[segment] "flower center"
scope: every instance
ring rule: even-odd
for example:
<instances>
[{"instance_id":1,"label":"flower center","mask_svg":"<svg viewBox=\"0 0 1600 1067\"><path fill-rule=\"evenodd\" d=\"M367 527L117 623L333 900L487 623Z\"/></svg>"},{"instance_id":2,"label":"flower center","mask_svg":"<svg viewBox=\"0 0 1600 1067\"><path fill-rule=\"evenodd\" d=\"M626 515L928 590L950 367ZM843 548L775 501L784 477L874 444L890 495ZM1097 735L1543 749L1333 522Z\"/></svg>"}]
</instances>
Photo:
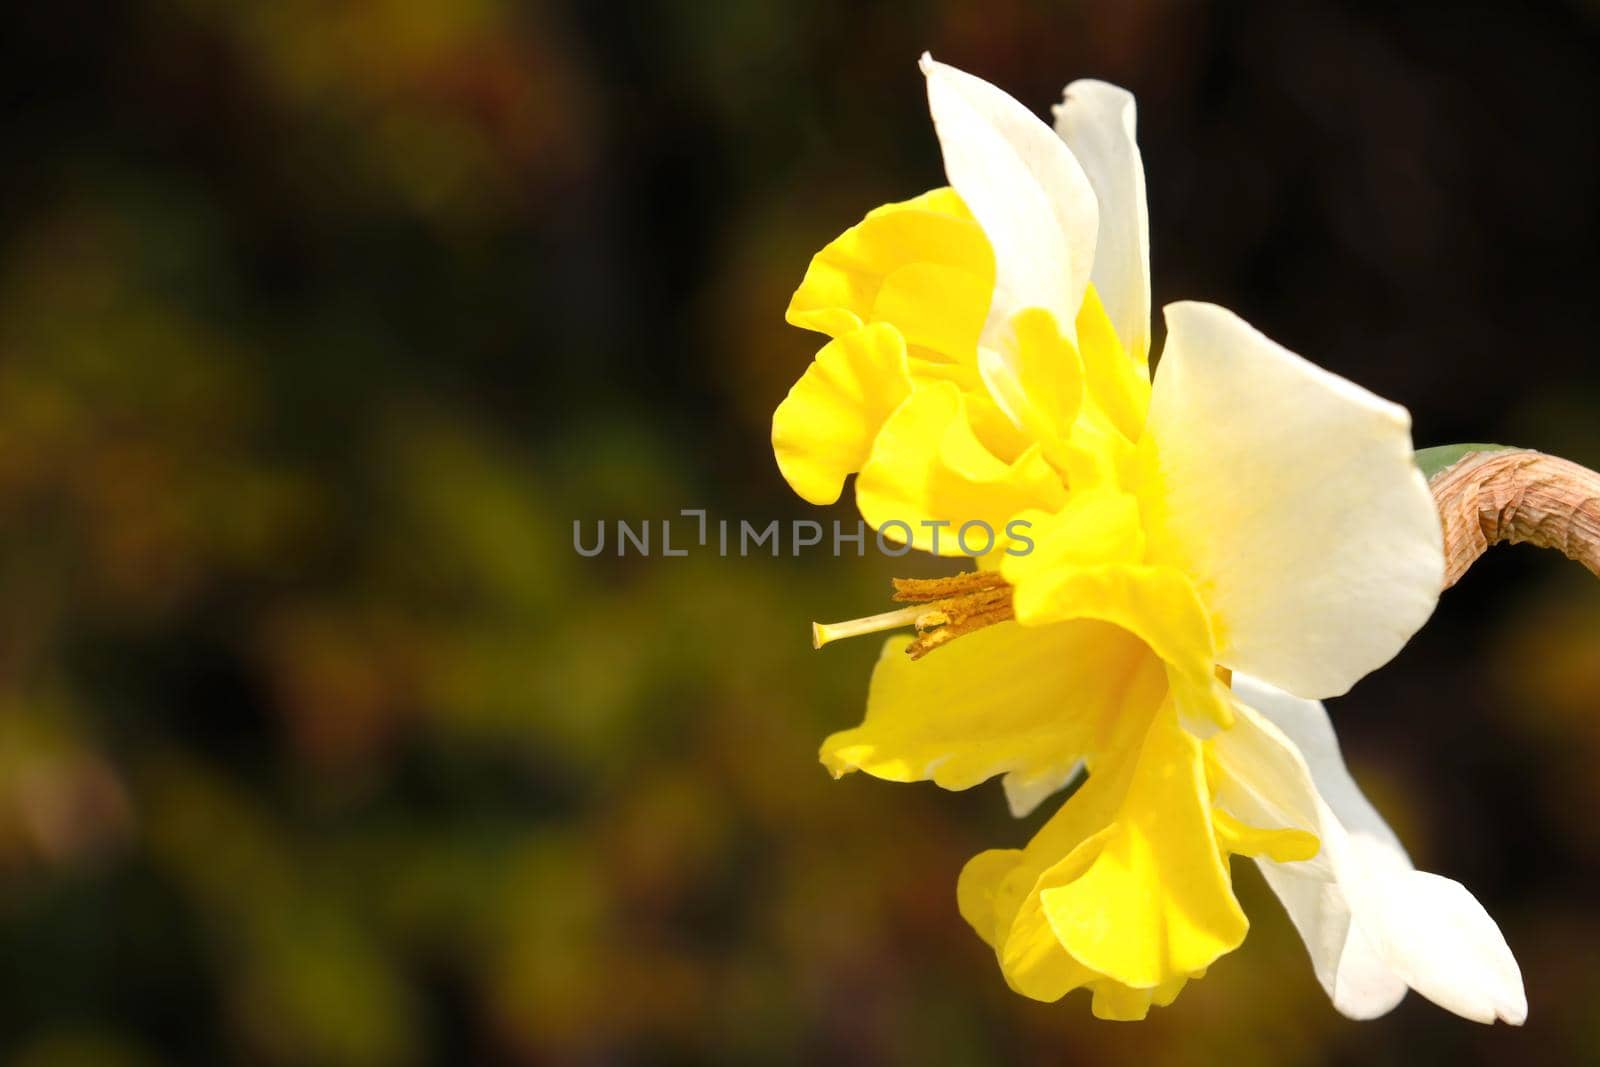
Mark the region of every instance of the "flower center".
<instances>
[{"instance_id":1,"label":"flower center","mask_svg":"<svg viewBox=\"0 0 1600 1067\"><path fill-rule=\"evenodd\" d=\"M934 649L962 635L1013 618L1012 587L997 573L979 571L932 579L893 578L894 601L911 602L908 607L876 615L831 624L813 623L813 645L819 649L832 641L911 626L915 628L917 635L905 650L910 659L918 659Z\"/></svg>"}]
</instances>

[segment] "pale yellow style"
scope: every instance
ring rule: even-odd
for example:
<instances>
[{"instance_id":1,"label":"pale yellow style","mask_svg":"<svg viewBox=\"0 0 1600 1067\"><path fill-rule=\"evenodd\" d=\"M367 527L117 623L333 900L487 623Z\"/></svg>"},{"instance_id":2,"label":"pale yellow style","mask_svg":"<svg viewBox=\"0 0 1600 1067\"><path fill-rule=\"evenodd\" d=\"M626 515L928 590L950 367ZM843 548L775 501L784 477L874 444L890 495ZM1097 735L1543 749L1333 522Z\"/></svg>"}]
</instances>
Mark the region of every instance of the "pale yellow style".
<instances>
[{"instance_id":1,"label":"pale yellow style","mask_svg":"<svg viewBox=\"0 0 1600 1067\"><path fill-rule=\"evenodd\" d=\"M1339 694L1392 656L1433 611L1443 571L1439 522L1413 457L1406 411L1307 363L1212 304L1170 304L1161 367L1152 384L1144 181L1129 94L1099 82L1073 83L1051 129L995 86L925 58L923 68L950 186L873 211L816 255L788 310L789 322L831 337L773 416L773 443L782 474L802 497L819 505L837 500L852 473L859 510L871 525L909 524L917 548L933 549L931 523L942 521L939 553L959 554L953 530L975 519L1000 532L1013 519L1029 522L1034 551L1007 555L1003 539L980 563L1012 584L1015 619L962 636L915 662L901 654L908 638L890 638L872 678L865 722L823 743L827 768L962 789L999 775L1014 812L1024 814L1087 767L1087 780L1024 848L983 852L960 876L959 911L995 950L1007 982L1024 995L1048 1000L1087 987L1100 1017L1140 1018L1241 943L1249 925L1232 892L1229 856L1256 856L1290 909L1335 1004L1356 1017L1382 1013L1410 987L1471 1018L1520 1020L1521 982L1493 920L1449 892L1449 928L1410 937L1382 902L1420 879L1396 843L1378 833L1323 796L1356 792L1336 753L1304 754L1271 709L1324 722L1317 698ZM1445 977L1427 959L1447 936L1460 940Z\"/></svg>"}]
</instances>

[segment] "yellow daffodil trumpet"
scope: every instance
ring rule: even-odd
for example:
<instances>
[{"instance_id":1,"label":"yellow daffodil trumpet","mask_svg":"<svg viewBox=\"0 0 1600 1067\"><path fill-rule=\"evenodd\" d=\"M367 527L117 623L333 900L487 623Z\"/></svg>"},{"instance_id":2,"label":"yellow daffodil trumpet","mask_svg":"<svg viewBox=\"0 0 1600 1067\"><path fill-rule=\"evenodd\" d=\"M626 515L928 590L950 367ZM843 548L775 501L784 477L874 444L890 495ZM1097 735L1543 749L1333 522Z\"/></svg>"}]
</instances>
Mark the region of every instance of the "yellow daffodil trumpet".
<instances>
[{"instance_id":1,"label":"yellow daffodil trumpet","mask_svg":"<svg viewBox=\"0 0 1600 1067\"><path fill-rule=\"evenodd\" d=\"M1418 870L1349 776L1322 704L1392 658L1434 610L1446 573L1441 518L1414 456L1407 411L1305 361L1214 304L1166 305L1166 341L1154 376L1144 175L1131 94L1096 80L1069 84L1049 126L994 85L923 56L922 69L949 185L872 211L816 254L788 308L788 321L829 338L773 415L772 440L781 474L805 500L831 504L854 474L856 503L869 525L941 556L960 551L924 533L977 520L998 531L1025 519L1032 551L1007 553L1003 537L966 575L895 583L900 610L814 629L814 643L908 627L888 640L872 676L864 722L826 738L820 756L828 770L964 789L998 776L1013 813L1024 814L1088 774L1025 847L989 850L969 861L956 886L960 914L995 951L1004 979L1021 994L1050 1001L1083 987L1101 1018L1140 1019L1241 944L1249 924L1232 890L1230 857L1254 858L1305 940L1317 976L1340 1012L1362 1019L1389 1012L1410 989L1471 1020L1521 1022L1527 1013L1519 969L1496 924L1460 884Z\"/></svg>"}]
</instances>

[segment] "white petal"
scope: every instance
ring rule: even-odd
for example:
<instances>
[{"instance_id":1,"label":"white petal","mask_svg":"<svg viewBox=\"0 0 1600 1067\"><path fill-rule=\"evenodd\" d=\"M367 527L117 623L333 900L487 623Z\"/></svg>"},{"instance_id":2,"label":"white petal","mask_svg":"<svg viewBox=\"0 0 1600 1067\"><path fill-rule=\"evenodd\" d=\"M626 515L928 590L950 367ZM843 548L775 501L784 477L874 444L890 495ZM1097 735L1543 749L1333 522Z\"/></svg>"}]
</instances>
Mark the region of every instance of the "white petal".
<instances>
[{"instance_id":1,"label":"white petal","mask_svg":"<svg viewBox=\"0 0 1600 1067\"><path fill-rule=\"evenodd\" d=\"M1322 705L1293 697L1240 674L1234 676L1235 691L1242 700L1236 725L1211 741L1220 769L1218 803L1238 817L1257 826L1293 825L1312 829L1322 841L1322 852L1310 862L1279 864L1263 858L1259 865L1306 943L1318 978L1340 1011L1354 1018L1372 1018L1391 1009L1410 987L1449 1010L1475 1021L1520 1023L1526 1018L1526 1002L1517 965L1497 926L1471 894L1456 882L1414 869L1391 831L1349 778ZM1307 740L1313 763L1297 747L1294 735Z\"/></svg>"},{"instance_id":2,"label":"white petal","mask_svg":"<svg viewBox=\"0 0 1600 1067\"><path fill-rule=\"evenodd\" d=\"M1091 277L1121 341L1130 354L1142 361L1149 353L1151 312L1148 221L1144 166L1136 138L1136 103L1131 92L1098 80L1078 80L1066 87L1061 104L1054 106L1055 129L1082 166L1098 200L1099 228Z\"/></svg>"},{"instance_id":3,"label":"white petal","mask_svg":"<svg viewBox=\"0 0 1600 1067\"><path fill-rule=\"evenodd\" d=\"M995 252L996 284L983 335L986 345L999 350L998 339L1013 313L1026 307L1040 307L1053 312L1062 331L1071 335L1094 259L1098 211L1092 186L1071 151L1036 115L996 86L923 55L920 66L926 77L930 109L943 154L947 177L981 226Z\"/></svg>"},{"instance_id":4,"label":"white petal","mask_svg":"<svg viewBox=\"0 0 1600 1067\"><path fill-rule=\"evenodd\" d=\"M1395 835L1355 783L1342 758L1332 725L1322 703L1296 698L1242 674L1234 674L1233 689L1240 700L1271 723L1302 758L1296 762L1266 730L1244 735L1229 743L1253 742L1256 759L1276 770L1273 786L1302 794L1292 813L1280 809L1279 816L1299 817L1310 808L1318 822L1308 825L1324 839L1323 852L1309 864L1258 863L1306 945L1318 979L1340 1013L1355 1019L1372 1019L1387 1013L1401 1002L1409 986L1376 953L1363 933L1351 920L1349 904L1334 874L1329 854L1342 854L1341 844L1348 833L1361 833L1386 844L1409 868L1409 860ZM1325 829L1318 805L1305 796L1309 788L1337 824ZM1311 775L1309 787L1302 778L1297 762ZM1256 817L1270 818L1273 812L1261 810ZM1327 837L1330 832L1335 839L1331 849ZM1313 877L1311 866L1321 868Z\"/></svg>"},{"instance_id":5,"label":"white petal","mask_svg":"<svg viewBox=\"0 0 1600 1067\"><path fill-rule=\"evenodd\" d=\"M1335 880L1334 864L1342 853L1345 831L1318 791L1309 767L1292 741L1268 717L1253 699L1264 686L1251 687L1253 681L1238 673L1234 677L1236 722L1230 728L1217 732L1207 744L1223 773L1217 781L1216 802L1247 824L1263 828L1290 827L1308 830L1322 838L1322 850L1311 860L1293 864L1296 870L1315 873L1326 880ZM1333 823L1333 841L1323 831L1327 822ZM1274 699L1296 700L1274 690Z\"/></svg>"},{"instance_id":6,"label":"white petal","mask_svg":"<svg viewBox=\"0 0 1600 1067\"><path fill-rule=\"evenodd\" d=\"M1375 950L1359 925L1351 922L1330 995L1336 1009L1351 1019L1364 1020L1378 1018L1394 1009L1405 996L1409 988L1406 981L1392 971ZM1331 892L1340 893L1339 887L1328 887Z\"/></svg>"},{"instance_id":7,"label":"white petal","mask_svg":"<svg viewBox=\"0 0 1600 1067\"><path fill-rule=\"evenodd\" d=\"M1155 378L1149 420L1167 490L1172 549L1204 590L1224 634L1220 662L1305 697L1336 696L1392 657L1433 612L1444 576L1441 526L1425 481L1414 463L1408 412L1276 345L1230 312L1214 305L1187 302L1167 305L1168 340Z\"/></svg>"},{"instance_id":8,"label":"white petal","mask_svg":"<svg viewBox=\"0 0 1600 1067\"><path fill-rule=\"evenodd\" d=\"M1351 903L1352 912L1375 952L1402 981L1433 1002L1461 1016L1486 1024L1501 1020L1519 1026L1528 1016L1520 970L1497 925L1467 889L1453 880L1399 865L1394 853L1372 838L1356 835L1350 839L1352 857L1345 866L1358 865L1360 876L1342 871L1341 884Z\"/></svg>"},{"instance_id":9,"label":"white petal","mask_svg":"<svg viewBox=\"0 0 1600 1067\"><path fill-rule=\"evenodd\" d=\"M1367 835L1385 844L1409 864L1409 860L1399 839L1357 785L1345 764L1331 719L1322 702L1295 697L1246 674L1234 674L1232 687L1237 697L1272 723L1298 751L1310 774L1314 788L1348 833Z\"/></svg>"},{"instance_id":10,"label":"white petal","mask_svg":"<svg viewBox=\"0 0 1600 1067\"><path fill-rule=\"evenodd\" d=\"M1351 921L1349 905L1337 883L1307 876L1288 865L1258 860L1260 869L1307 946L1317 978L1337 1010L1348 1017L1360 1020L1381 1017L1399 1004L1408 990L1406 982L1395 974L1372 949L1364 934Z\"/></svg>"}]
</instances>

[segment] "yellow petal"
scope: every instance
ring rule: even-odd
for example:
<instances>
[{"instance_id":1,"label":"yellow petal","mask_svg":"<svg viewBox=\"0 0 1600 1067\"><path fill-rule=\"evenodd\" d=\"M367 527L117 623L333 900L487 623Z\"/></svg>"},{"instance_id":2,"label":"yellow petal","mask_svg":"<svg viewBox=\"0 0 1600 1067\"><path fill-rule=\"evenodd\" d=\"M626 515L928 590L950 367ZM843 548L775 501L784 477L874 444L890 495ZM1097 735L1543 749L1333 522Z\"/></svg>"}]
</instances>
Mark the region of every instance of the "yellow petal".
<instances>
[{"instance_id":1,"label":"yellow petal","mask_svg":"<svg viewBox=\"0 0 1600 1067\"><path fill-rule=\"evenodd\" d=\"M957 890L963 916L995 949L1008 984L1024 995L1049 1001L1085 985L1094 991L1094 1013L1105 1018L1140 1018L1154 1004L1169 1003L1187 979L1199 976L1215 959L1240 944L1248 925L1233 895L1225 857L1213 828L1213 813L1201 744L1179 725L1177 711L1157 677L1128 698L1120 714L1106 722L1105 747L1084 785L1022 850L985 852L967 865Z\"/></svg>"},{"instance_id":2,"label":"yellow petal","mask_svg":"<svg viewBox=\"0 0 1600 1067\"><path fill-rule=\"evenodd\" d=\"M1046 861L1060 854L1062 845L1050 846L1037 838L1022 852L1022 858L999 883L993 897L997 910L994 945L1006 982L1015 991L1032 999L1054 1001L1074 989L1100 981L1104 978L1068 952L1050 924L1038 891L1042 875L1051 871L1060 879L1069 869L1078 876L1085 872L1109 839L1121 831L1115 820L1115 792L1106 788L1111 780L1104 775L1095 792L1088 792L1088 786L1072 797L1048 827L1065 843L1094 827L1099 827L1076 842L1055 870Z\"/></svg>"},{"instance_id":3,"label":"yellow petal","mask_svg":"<svg viewBox=\"0 0 1600 1067\"><path fill-rule=\"evenodd\" d=\"M922 210L969 222L974 221L973 215L952 187L941 186L904 201L894 202L871 209L864 218L871 219L905 210Z\"/></svg>"},{"instance_id":4,"label":"yellow petal","mask_svg":"<svg viewBox=\"0 0 1600 1067\"><path fill-rule=\"evenodd\" d=\"M872 305L868 320L892 323L905 334L909 343L955 359L970 360L988 300L987 280L979 264L954 265L922 261L899 266L884 277Z\"/></svg>"},{"instance_id":5,"label":"yellow petal","mask_svg":"<svg viewBox=\"0 0 1600 1067\"><path fill-rule=\"evenodd\" d=\"M1023 851L1016 849L991 849L977 855L965 865L958 880L957 891L958 908L961 915L987 944L994 946L1005 933L1002 923L1009 925L1011 913L1003 910L996 898L1001 885L1023 859Z\"/></svg>"},{"instance_id":6,"label":"yellow petal","mask_svg":"<svg viewBox=\"0 0 1600 1067\"><path fill-rule=\"evenodd\" d=\"M1320 842L1315 834L1295 828L1264 828L1248 825L1220 808L1212 812L1218 842L1227 853L1258 857L1265 857L1279 863L1285 863L1309 860L1319 854Z\"/></svg>"},{"instance_id":7,"label":"yellow petal","mask_svg":"<svg viewBox=\"0 0 1600 1067\"><path fill-rule=\"evenodd\" d=\"M1033 440L1013 423L1010 418L983 389L980 381L975 390L966 393L965 398L968 420L976 437L991 454L1006 463L1013 463L1034 444Z\"/></svg>"},{"instance_id":8,"label":"yellow petal","mask_svg":"<svg viewBox=\"0 0 1600 1067\"><path fill-rule=\"evenodd\" d=\"M814 504L827 504L838 500L845 478L862 467L884 422L910 392L911 384L903 339L891 326L876 325L854 330L825 345L774 413L771 439L782 475L801 497Z\"/></svg>"},{"instance_id":9,"label":"yellow petal","mask_svg":"<svg viewBox=\"0 0 1600 1067\"><path fill-rule=\"evenodd\" d=\"M1132 359L1121 344L1095 287L1090 285L1076 319L1079 349L1087 394L1095 409L1129 442L1137 441L1143 433L1151 392L1147 364L1142 360Z\"/></svg>"},{"instance_id":10,"label":"yellow petal","mask_svg":"<svg viewBox=\"0 0 1600 1067\"><path fill-rule=\"evenodd\" d=\"M1149 650L1128 632L1102 623L1086 621L1030 629L1007 621L968 634L918 661L903 655L909 637L895 637L887 641L872 676L866 718L860 726L831 735L822 745L821 760L835 776L858 770L892 781L932 780L946 789L965 789L1004 772L1029 780L1064 771L1104 746L1108 725L1131 701L1158 699L1163 682Z\"/></svg>"},{"instance_id":11,"label":"yellow petal","mask_svg":"<svg viewBox=\"0 0 1600 1067\"><path fill-rule=\"evenodd\" d=\"M908 349L908 362L914 387L948 381L962 392L968 420L977 439L995 457L1006 463L1014 462L1033 442L992 399L974 363L957 363L942 359L924 349Z\"/></svg>"},{"instance_id":12,"label":"yellow petal","mask_svg":"<svg viewBox=\"0 0 1600 1067\"><path fill-rule=\"evenodd\" d=\"M1053 1000L1096 977L1064 953L1042 914L1036 885L1041 875L1071 854L1083 870L1108 835L1117 831L1114 825L1130 768L1154 714L1167 690L1166 672L1158 659L1147 653L1126 675L1120 708L1101 719L1089 751L1091 772L1085 784L1041 827L1024 850L990 851L977 857L963 870L957 891L963 915L995 949L1008 983L1018 992L1036 999ZM958 640L927 659L960 646Z\"/></svg>"},{"instance_id":13,"label":"yellow petal","mask_svg":"<svg viewBox=\"0 0 1600 1067\"><path fill-rule=\"evenodd\" d=\"M1029 626L1074 619L1099 619L1125 628L1145 641L1177 674L1197 686L1208 684L1215 662L1211 624L1201 600L1188 578L1176 569L1127 562L1124 557L1142 545L1142 535L1122 498L1110 493L1088 493L1083 501L1076 492L1068 506L1053 516L1026 511L1017 519L1030 522L1035 550L1027 555L1009 555L1002 561L1002 574L1014 585L1013 606L1017 620ZM1078 562L1093 559L1100 552L1107 562Z\"/></svg>"},{"instance_id":14,"label":"yellow petal","mask_svg":"<svg viewBox=\"0 0 1600 1067\"><path fill-rule=\"evenodd\" d=\"M1042 875L1036 887L1046 919L1063 948L1084 966L1119 983L1138 988L1154 988L1202 970L1241 943L1249 925L1232 892L1229 871L1214 834L1201 743L1180 725L1170 701L1155 717L1130 774L1116 821L1117 832L1107 835L1086 868L1073 853Z\"/></svg>"},{"instance_id":15,"label":"yellow petal","mask_svg":"<svg viewBox=\"0 0 1600 1067\"><path fill-rule=\"evenodd\" d=\"M1092 1012L1096 1018L1114 1021L1136 1021L1145 1019L1151 1006L1169 1006L1189 981L1189 976L1180 976L1153 989L1134 989L1103 978L1089 984L1093 992Z\"/></svg>"},{"instance_id":16,"label":"yellow petal","mask_svg":"<svg viewBox=\"0 0 1600 1067\"><path fill-rule=\"evenodd\" d=\"M1069 437L1081 407L1084 389L1083 370L1075 345L1060 333L1053 315L1040 307L1021 310L1010 320L999 351L979 349L979 367L987 387L996 402L1029 437L1044 444L1047 456L1053 453L1060 442Z\"/></svg>"},{"instance_id":17,"label":"yellow petal","mask_svg":"<svg viewBox=\"0 0 1600 1067\"><path fill-rule=\"evenodd\" d=\"M1084 568L1137 563L1143 556L1144 540L1138 503L1133 496L1108 487L1072 491L1063 507L1056 512L1030 511L1019 517L1028 520L1034 547L1028 554L1015 556L1005 564L1006 578L1018 587L1018 617L1029 624L1044 622L1055 609L1051 592L1057 579ZM1064 604L1059 618L1071 617L1072 604Z\"/></svg>"},{"instance_id":18,"label":"yellow petal","mask_svg":"<svg viewBox=\"0 0 1600 1067\"><path fill-rule=\"evenodd\" d=\"M822 250L814 258L786 313L789 323L838 337L865 322L883 321L895 324L910 345L923 347L953 359L972 360L993 287L993 258L984 234L951 189L939 189L906 202L881 206Z\"/></svg>"},{"instance_id":19,"label":"yellow petal","mask_svg":"<svg viewBox=\"0 0 1600 1067\"><path fill-rule=\"evenodd\" d=\"M993 455L976 436L961 389L951 382L938 382L915 390L884 424L857 479L857 501L863 517L887 539L948 556L964 555L957 536L966 523L983 523L1000 543L1009 519L1028 508L1056 509L1066 497L1058 475L1034 445L1009 465ZM980 542L988 535L981 525L970 532L968 540Z\"/></svg>"}]
</instances>

